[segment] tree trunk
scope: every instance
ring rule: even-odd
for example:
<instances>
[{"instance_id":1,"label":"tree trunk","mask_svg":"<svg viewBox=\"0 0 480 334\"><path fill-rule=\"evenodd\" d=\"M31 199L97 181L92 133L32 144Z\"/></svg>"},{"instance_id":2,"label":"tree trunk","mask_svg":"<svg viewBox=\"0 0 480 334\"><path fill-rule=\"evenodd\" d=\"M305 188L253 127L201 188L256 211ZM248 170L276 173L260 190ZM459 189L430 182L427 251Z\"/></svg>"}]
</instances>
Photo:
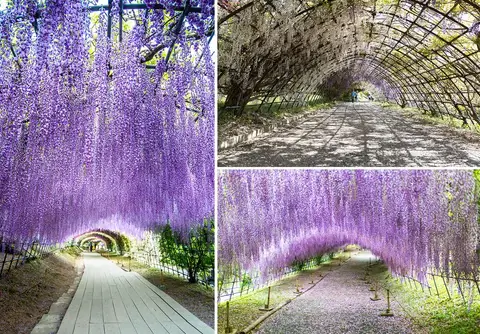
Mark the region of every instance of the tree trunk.
<instances>
[{"instance_id":1,"label":"tree trunk","mask_svg":"<svg viewBox=\"0 0 480 334\"><path fill-rule=\"evenodd\" d=\"M191 268L189 268L188 271L188 279L189 283L197 283L197 281L196 272Z\"/></svg>"},{"instance_id":2,"label":"tree trunk","mask_svg":"<svg viewBox=\"0 0 480 334\"><path fill-rule=\"evenodd\" d=\"M239 84L233 83L228 92L227 95L224 107L226 109L233 109L235 115L238 116L242 115L245 108L250 99L252 93L252 89L242 90Z\"/></svg>"}]
</instances>

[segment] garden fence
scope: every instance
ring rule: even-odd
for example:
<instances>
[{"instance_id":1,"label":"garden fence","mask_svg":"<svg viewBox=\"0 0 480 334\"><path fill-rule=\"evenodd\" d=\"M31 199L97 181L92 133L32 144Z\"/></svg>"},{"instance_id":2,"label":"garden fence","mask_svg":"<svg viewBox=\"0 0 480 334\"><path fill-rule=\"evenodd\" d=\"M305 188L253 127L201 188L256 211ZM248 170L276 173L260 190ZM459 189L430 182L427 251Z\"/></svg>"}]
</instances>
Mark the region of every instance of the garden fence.
<instances>
[{"instance_id":1,"label":"garden fence","mask_svg":"<svg viewBox=\"0 0 480 334\"><path fill-rule=\"evenodd\" d=\"M188 273L187 269L179 267L170 263L170 262L162 257L160 253L156 247L147 248L139 247L135 251L131 252L132 257L136 259L137 261L150 267L155 268L159 270L182 278L188 280ZM214 287L214 280L213 269L208 272L206 271L198 273L198 282L206 286Z\"/></svg>"},{"instance_id":2,"label":"garden fence","mask_svg":"<svg viewBox=\"0 0 480 334\"><path fill-rule=\"evenodd\" d=\"M0 277L7 274L11 270L33 259L39 258L43 258L54 251L56 247L45 243L33 242L6 242L2 241L0 244Z\"/></svg>"},{"instance_id":3,"label":"garden fence","mask_svg":"<svg viewBox=\"0 0 480 334\"><path fill-rule=\"evenodd\" d=\"M480 297L480 286L478 278L472 277L461 277L453 274L433 273L428 272L426 275L431 277L434 284L430 285L415 278L407 275L398 275L392 274L392 277L398 279L404 284L408 284L412 289L426 291L431 295L435 294L438 296L446 295L451 300L456 296L461 297L464 303L468 303L475 295L475 290ZM265 288L273 283L300 271L318 266L318 262L314 259L310 259L301 270L296 269L293 267L287 267L280 273L271 277L268 281L261 283L260 278L258 273L253 277L234 275L233 281L225 282L224 276L219 280L218 299L219 302L230 300L235 297L239 297L254 291ZM444 292L440 289L443 284ZM382 263L379 259L376 263ZM383 289L388 289L384 285ZM247 281L244 277L248 277Z\"/></svg>"},{"instance_id":4,"label":"garden fence","mask_svg":"<svg viewBox=\"0 0 480 334\"><path fill-rule=\"evenodd\" d=\"M480 287L478 279L474 277L462 277L454 275L449 275L441 273L427 273L427 278L429 275L432 279L433 285L429 285L428 283L422 282L412 277L405 275L396 276L402 283L407 284L414 289L421 289L424 293L426 289L430 295L434 294L438 296L442 295L441 288L442 284L444 286L446 295L449 299L453 299L456 294L462 298L463 302L467 303L467 299L471 299L477 290L479 297L480 295Z\"/></svg>"},{"instance_id":5,"label":"garden fence","mask_svg":"<svg viewBox=\"0 0 480 334\"><path fill-rule=\"evenodd\" d=\"M225 275L219 280L218 297L219 302L230 300L235 297L239 297L249 293L266 287L277 281L290 276L300 271L318 266L319 265L317 260L311 259L303 265L301 270L294 267L286 267L280 272L272 276L266 281L262 282L258 273L251 277L248 276L248 281L245 280L245 276L235 275L233 277L233 281L229 281L225 282Z\"/></svg>"},{"instance_id":6,"label":"garden fence","mask_svg":"<svg viewBox=\"0 0 480 334\"><path fill-rule=\"evenodd\" d=\"M255 113L268 113L272 112L277 113L282 109L292 109L296 107L305 107L309 105L314 105L325 101L324 97L318 94L308 94L297 92L274 97L266 95L262 97L258 97L255 101L250 101L244 109ZM229 107L224 107L219 109L219 114L229 111L236 113L240 106L231 106Z\"/></svg>"}]
</instances>

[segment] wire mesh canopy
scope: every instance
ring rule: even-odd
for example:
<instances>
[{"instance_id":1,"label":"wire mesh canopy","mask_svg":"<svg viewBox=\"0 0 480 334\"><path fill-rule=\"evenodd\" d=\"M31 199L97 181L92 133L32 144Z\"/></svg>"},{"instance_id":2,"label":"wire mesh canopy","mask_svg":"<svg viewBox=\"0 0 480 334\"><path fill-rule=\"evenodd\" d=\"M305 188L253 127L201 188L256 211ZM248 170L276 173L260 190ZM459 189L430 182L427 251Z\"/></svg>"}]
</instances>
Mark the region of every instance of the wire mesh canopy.
<instances>
[{"instance_id":1,"label":"wire mesh canopy","mask_svg":"<svg viewBox=\"0 0 480 334\"><path fill-rule=\"evenodd\" d=\"M220 1L219 20L219 91L226 96L226 106L238 106L243 109L248 101L255 98L265 102L274 97L288 95L293 96L297 99L308 99L311 94L321 94L333 99L359 82L370 82L388 98L403 106L412 106L435 113L449 114L461 119L479 123L478 110L480 103L480 3L476 0L407 0L327 0L299 1L241 0L234 3L230 1Z\"/></svg>"}]
</instances>

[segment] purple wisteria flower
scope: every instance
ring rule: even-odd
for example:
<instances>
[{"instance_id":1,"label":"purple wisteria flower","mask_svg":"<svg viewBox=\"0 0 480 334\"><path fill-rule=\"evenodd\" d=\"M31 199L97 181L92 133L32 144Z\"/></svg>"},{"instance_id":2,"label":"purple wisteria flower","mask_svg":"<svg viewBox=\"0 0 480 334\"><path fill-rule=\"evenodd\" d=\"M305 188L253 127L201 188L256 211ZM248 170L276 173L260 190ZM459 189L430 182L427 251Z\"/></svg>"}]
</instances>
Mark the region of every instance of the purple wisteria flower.
<instances>
[{"instance_id":1,"label":"purple wisteria flower","mask_svg":"<svg viewBox=\"0 0 480 334\"><path fill-rule=\"evenodd\" d=\"M121 43L116 29L107 37L108 16L106 11L91 13L88 8L92 1L78 0L47 0L41 8L33 0L20 0L0 13L0 235L17 240L39 239L52 242L95 228L106 228L139 235L145 230L169 221L173 228L185 234L204 219L213 217L214 191L214 72L208 44L207 28L213 21L213 1L191 1L191 6L201 6L202 13L189 12L178 35L172 36L169 25L155 21L183 3L176 1L147 1L162 4L167 10L151 9L147 15L127 27ZM172 55L167 65L164 58L170 43L153 54L147 64L161 69L147 69L143 55L150 53L154 40L174 42ZM112 11L113 22L119 22L119 11ZM154 33L150 26L158 27Z\"/></svg>"}]
</instances>

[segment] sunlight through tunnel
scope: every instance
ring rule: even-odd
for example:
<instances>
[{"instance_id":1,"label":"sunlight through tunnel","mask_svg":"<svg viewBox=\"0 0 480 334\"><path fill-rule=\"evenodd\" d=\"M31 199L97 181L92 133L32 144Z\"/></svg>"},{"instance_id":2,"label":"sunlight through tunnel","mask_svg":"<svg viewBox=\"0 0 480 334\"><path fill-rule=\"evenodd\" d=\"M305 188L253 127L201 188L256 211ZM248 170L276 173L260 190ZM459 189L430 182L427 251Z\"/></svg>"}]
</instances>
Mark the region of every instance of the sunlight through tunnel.
<instances>
[{"instance_id":1,"label":"sunlight through tunnel","mask_svg":"<svg viewBox=\"0 0 480 334\"><path fill-rule=\"evenodd\" d=\"M335 99L364 81L373 84L383 97L400 105L416 107L434 114L448 114L471 124L480 123L478 112L480 105L480 4L474 0L453 1L449 0L321 0L309 1L291 0L282 2L241 0L237 1L219 1L219 92L225 100L225 108L235 108L240 114L250 100L260 101L258 111L262 106L287 101L295 101L299 106L321 96L330 99Z\"/></svg>"},{"instance_id":2,"label":"sunlight through tunnel","mask_svg":"<svg viewBox=\"0 0 480 334\"><path fill-rule=\"evenodd\" d=\"M72 238L71 244L79 247L84 250L95 251L101 250L110 252L114 252L118 253L122 255L126 252L130 251L131 243L131 239L122 233L108 230L92 230L79 235Z\"/></svg>"}]
</instances>

